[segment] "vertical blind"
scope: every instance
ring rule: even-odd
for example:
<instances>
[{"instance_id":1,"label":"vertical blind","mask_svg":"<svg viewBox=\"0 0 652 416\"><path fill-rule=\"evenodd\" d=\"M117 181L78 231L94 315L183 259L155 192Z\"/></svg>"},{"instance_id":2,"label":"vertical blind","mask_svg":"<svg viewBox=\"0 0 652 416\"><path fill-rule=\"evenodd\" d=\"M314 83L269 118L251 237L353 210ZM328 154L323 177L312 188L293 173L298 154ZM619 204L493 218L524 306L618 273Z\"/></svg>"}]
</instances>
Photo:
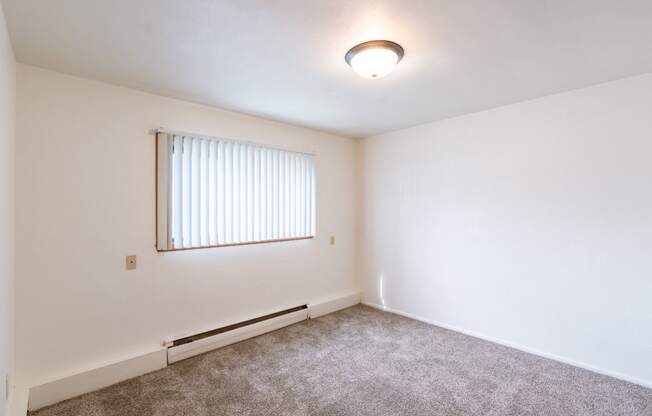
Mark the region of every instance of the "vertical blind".
<instances>
[{"instance_id":1,"label":"vertical blind","mask_svg":"<svg viewBox=\"0 0 652 416\"><path fill-rule=\"evenodd\" d=\"M161 251L312 237L315 232L315 166L314 155L277 149L250 143L213 138L157 132L157 249Z\"/></svg>"}]
</instances>

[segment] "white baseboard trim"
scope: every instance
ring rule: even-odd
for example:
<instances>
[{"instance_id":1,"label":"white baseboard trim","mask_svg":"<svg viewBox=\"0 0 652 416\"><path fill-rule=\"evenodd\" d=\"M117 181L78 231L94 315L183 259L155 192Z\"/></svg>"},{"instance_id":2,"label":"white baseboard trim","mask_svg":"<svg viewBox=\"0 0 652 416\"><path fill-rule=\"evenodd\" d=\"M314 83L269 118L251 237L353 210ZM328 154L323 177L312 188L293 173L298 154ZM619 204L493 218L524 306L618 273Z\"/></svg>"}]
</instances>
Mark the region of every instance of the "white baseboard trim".
<instances>
[{"instance_id":1,"label":"white baseboard trim","mask_svg":"<svg viewBox=\"0 0 652 416\"><path fill-rule=\"evenodd\" d=\"M629 376L621 373L594 366L583 362L568 358L545 352L529 347L521 345L515 343L476 332L423 317L370 302L362 301L362 304L370 307L402 316L432 325L450 330L504 346L549 359L597 373L625 381L645 387L652 388L652 381Z\"/></svg>"},{"instance_id":2,"label":"white baseboard trim","mask_svg":"<svg viewBox=\"0 0 652 416\"><path fill-rule=\"evenodd\" d=\"M162 348L149 353L114 363L50 382L33 387L29 389L29 396L28 407L30 411L39 409L52 404L109 386L116 383L151 372L167 367L167 358L166 349Z\"/></svg>"},{"instance_id":3,"label":"white baseboard trim","mask_svg":"<svg viewBox=\"0 0 652 416\"><path fill-rule=\"evenodd\" d=\"M27 416L28 407L29 389L16 386L14 387L7 406L7 416Z\"/></svg>"},{"instance_id":4,"label":"white baseboard trim","mask_svg":"<svg viewBox=\"0 0 652 416\"><path fill-rule=\"evenodd\" d=\"M309 316L312 319L338 311L359 304L361 300L361 292L350 292L352 293L345 294L322 300L311 303L308 304Z\"/></svg>"},{"instance_id":5,"label":"white baseboard trim","mask_svg":"<svg viewBox=\"0 0 652 416\"><path fill-rule=\"evenodd\" d=\"M168 348L168 363L170 364L219 348L270 332L310 318L316 318L360 303L361 292L350 292L308 303L308 309L294 312L289 314L236 329L228 332L203 339L187 344Z\"/></svg>"},{"instance_id":6,"label":"white baseboard trim","mask_svg":"<svg viewBox=\"0 0 652 416\"><path fill-rule=\"evenodd\" d=\"M122 381L164 368L168 365L168 348L162 348L152 352L102 366L35 386L24 390L24 409L17 404L22 401L18 388L13 396L17 413L9 413L8 416L24 416L27 410L33 411L77 396L103 388ZM170 363L210 350L262 334L306 319L319 317L360 303L361 292L348 292L343 294L308 303L308 310L292 314L271 326L263 322L253 331L248 328L242 328L242 332L230 337L220 344L204 345L199 341L186 351L176 350L178 354L172 353Z\"/></svg>"}]
</instances>

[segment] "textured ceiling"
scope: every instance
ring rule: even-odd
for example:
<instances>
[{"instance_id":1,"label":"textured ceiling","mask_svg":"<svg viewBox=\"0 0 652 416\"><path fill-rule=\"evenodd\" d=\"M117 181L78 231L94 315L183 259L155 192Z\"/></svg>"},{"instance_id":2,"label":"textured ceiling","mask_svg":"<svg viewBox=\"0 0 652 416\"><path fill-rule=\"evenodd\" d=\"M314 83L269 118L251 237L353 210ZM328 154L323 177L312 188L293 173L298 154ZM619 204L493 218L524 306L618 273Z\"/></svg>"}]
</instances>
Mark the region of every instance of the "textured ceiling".
<instances>
[{"instance_id":1,"label":"textured ceiling","mask_svg":"<svg viewBox=\"0 0 652 416\"><path fill-rule=\"evenodd\" d=\"M15 53L20 62L154 93L247 113L353 137L366 136L651 71L652 59L652 1L648 0L442 0L374 0L292 0L137 0L3 0ZM356 43L377 38L391 39L403 45L407 54L394 73L381 80L367 80L356 76L343 60L345 52Z\"/></svg>"}]
</instances>

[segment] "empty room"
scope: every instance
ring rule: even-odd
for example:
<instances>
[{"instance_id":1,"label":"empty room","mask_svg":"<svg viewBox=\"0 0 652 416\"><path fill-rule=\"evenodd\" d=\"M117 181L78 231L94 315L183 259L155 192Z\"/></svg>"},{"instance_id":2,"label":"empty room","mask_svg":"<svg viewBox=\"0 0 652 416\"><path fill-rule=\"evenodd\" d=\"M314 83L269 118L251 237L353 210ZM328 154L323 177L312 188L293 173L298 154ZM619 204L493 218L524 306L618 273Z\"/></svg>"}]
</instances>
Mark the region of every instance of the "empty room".
<instances>
[{"instance_id":1,"label":"empty room","mask_svg":"<svg viewBox=\"0 0 652 416\"><path fill-rule=\"evenodd\" d=\"M0 0L0 416L652 416L652 0Z\"/></svg>"}]
</instances>

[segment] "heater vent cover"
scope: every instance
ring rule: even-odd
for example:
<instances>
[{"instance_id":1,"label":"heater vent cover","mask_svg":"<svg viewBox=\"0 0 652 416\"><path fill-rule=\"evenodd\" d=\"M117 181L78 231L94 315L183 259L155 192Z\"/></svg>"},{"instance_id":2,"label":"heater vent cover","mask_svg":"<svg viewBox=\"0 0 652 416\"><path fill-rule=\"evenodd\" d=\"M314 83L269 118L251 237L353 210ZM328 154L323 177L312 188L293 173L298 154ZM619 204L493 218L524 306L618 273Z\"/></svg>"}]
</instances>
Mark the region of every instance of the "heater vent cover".
<instances>
[{"instance_id":1,"label":"heater vent cover","mask_svg":"<svg viewBox=\"0 0 652 416\"><path fill-rule=\"evenodd\" d=\"M168 360L169 364L218 348L238 342L308 319L308 307L306 304L272 313L240 322L169 341L164 344L168 347Z\"/></svg>"}]
</instances>

